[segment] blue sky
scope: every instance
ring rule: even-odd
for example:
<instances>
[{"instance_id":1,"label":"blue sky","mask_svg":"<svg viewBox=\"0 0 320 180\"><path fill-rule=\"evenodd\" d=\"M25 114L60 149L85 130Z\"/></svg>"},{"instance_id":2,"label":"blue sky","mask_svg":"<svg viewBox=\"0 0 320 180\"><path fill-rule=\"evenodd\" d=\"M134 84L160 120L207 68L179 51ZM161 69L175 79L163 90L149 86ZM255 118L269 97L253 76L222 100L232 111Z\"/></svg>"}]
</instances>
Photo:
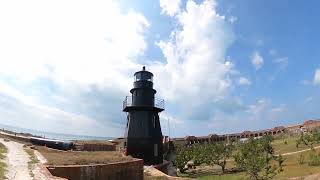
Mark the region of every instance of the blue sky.
<instances>
[{"instance_id":1,"label":"blue sky","mask_svg":"<svg viewBox=\"0 0 320 180\"><path fill-rule=\"evenodd\" d=\"M320 95L320 67L319 30L317 2L304 3L296 1L223 1L219 0L193 1L168 0L152 1L73 1L42 1L25 1L0 1L0 123L2 124L52 132L104 136L123 136L126 116L122 111L122 102L132 86L134 72L140 70L144 64L155 75L154 79L158 97L166 99L166 111L160 114L163 134L169 134L168 122L169 120L171 136L219 134L262 129L282 125L289 125L320 117L319 105Z\"/></svg>"}]
</instances>

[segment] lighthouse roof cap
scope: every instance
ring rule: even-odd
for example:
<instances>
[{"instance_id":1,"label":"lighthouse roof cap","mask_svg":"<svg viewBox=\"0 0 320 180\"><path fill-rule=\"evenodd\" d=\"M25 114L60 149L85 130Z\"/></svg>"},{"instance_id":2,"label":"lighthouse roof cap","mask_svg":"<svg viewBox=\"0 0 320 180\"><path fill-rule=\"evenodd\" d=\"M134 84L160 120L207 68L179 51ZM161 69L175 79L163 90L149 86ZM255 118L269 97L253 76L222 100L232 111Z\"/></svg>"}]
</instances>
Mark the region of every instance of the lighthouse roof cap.
<instances>
[{"instance_id":1,"label":"lighthouse roof cap","mask_svg":"<svg viewBox=\"0 0 320 180\"><path fill-rule=\"evenodd\" d=\"M139 73L150 74L152 77L153 75L154 74L146 70L145 66L144 65L141 71L138 71L136 73L135 71L134 76Z\"/></svg>"}]
</instances>

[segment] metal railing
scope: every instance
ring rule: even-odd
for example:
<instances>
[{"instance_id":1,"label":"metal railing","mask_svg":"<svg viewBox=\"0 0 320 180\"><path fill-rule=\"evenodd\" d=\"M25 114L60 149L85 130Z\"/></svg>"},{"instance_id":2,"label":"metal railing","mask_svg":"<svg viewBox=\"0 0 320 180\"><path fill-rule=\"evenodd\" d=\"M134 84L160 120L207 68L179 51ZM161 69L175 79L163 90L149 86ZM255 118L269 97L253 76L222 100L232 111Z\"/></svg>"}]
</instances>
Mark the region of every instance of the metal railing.
<instances>
[{"instance_id":1,"label":"metal railing","mask_svg":"<svg viewBox=\"0 0 320 180\"><path fill-rule=\"evenodd\" d=\"M161 109L164 109L165 105L164 103L164 99L156 98L155 96L154 106Z\"/></svg>"},{"instance_id":2,"label":"metal railing","mask_svg":"<svg viewBox=\"0 0 320 180\"><path fill-rule=\"evenodd\" d=\"M164 109L165 104L164 103L164 99L156 98L155 96L154 103L154 107L161 108L159 109ZM132 105L132 96L126 96L123 102L123 109L125 109L127 107L131 107Z\"/></svg>"},{"instance_id":3,"label":"metal railing","mask_svg":"<svg viewBox=\"0 0 320 180\"><path fill-rule=\"evenodd\" d=\"M123 102L123 108L124 110L127 106L128 107L132 106L132 96L126 96Z\"/></svg>"}]
</instances>

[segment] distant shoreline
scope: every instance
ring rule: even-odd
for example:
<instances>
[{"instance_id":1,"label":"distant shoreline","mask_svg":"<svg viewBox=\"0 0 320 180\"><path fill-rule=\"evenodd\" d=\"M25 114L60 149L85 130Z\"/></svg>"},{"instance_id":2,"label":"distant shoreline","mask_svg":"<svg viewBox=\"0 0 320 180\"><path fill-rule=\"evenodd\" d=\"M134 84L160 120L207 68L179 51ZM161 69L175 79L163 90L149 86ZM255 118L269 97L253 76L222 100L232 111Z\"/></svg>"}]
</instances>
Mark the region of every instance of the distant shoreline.
<instances>
[{"instance_id":1,"label":"distant shoreline","mask_svg":"<svg viewBox=\"0 0 320 180\"><path fill-rule=\"evenodd\" d=\"M16 134L25 136L30 137L34 137L50 139L61 140L65 141L82 140L109 140L116 139L113 137L108 137L94 136L80 135L66 134L60 133L48 132L36 130L29 129L17 127L6 125L0 124L0 130L7 133L15 135Z\"/></svg>"}]
</instances>

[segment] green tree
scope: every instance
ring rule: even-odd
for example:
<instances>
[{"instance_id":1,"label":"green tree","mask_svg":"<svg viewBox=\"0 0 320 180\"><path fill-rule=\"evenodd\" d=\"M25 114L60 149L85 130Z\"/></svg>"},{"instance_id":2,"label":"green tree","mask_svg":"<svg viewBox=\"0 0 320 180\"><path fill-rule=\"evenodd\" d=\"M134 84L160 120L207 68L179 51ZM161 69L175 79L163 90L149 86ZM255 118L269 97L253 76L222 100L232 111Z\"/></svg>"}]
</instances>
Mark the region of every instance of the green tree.
<instances>
[{"instance_id":1,"label":"green tree","mask_svg":"<svg viewBox=\"0 0 320 180\"><path fill-rule=\"evenodd\" d=\"M251 138L246 142L240 145L237 152L234 156L237 167L247 172L251 179L257 180L264 179L272 179L276 175L282 171L283 164L284 160L281 156L275 156L273 148L271 145L272 137L268 136L263 137L258 139ZM273 163L277 161L279 163Z\"/></svg>"},{"instance_id":2,"label":"green tree","mask_svg":"<svg viewBox=\"0 0 320 180\"><path fill-rule=\"evenodd\" d=\"M227 158L228 160L231 156L234 148L234 145L233 144L229 144L222 142L218 142L220 143L213 144L211 147L211 151L209 155L209 160L210 164L212 164L219 165L221 168L223 173L225 172L225 168L227 163Z\"/></svg>"},{"instance_id":3,"label":"green tree","mask_svg":"<svg viewBox=\"0 0 320 180\"><path fill-rule=\"evenodd\" d=\"M315 131L307 133L302 133L299 138L300 139L296 140L296 147L298 148L300 144L303 144L307 146L311 149L313 149L315 143L319 143L320 141L320 132L318 131Z\"/></svg>"},{"instance_id":4,"label":"green tree","mask_svg":"<svg viewBox=\"0 0 320 180\"><path fill-rule=\"evenodd\" d=\"M185 166L189 160L190 161L194 156L192 150L186 147L182 146L177 146L175 152L176 156L174 162L173 162L174 164L182 173L186 171Z\"/></svg>"}]
</instances>

